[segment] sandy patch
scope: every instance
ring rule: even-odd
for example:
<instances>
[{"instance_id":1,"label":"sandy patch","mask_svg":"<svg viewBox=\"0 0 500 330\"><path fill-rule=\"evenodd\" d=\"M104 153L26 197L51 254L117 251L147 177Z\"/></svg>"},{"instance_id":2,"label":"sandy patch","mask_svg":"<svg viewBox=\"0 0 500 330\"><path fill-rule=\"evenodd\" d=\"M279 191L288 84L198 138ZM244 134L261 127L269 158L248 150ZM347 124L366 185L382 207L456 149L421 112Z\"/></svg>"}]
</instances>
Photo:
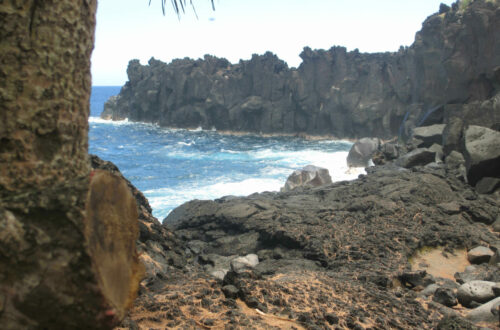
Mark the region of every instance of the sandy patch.
<instances>
[{"instance_id":1,"label":"sandy patch","mask_svg":"<svg viewBox=\"0 0 500 330\"><path fill-rule=\"evenodd\" d=\"M454 251L453 254L444 251L443 248L435 248L433 249L425 249L419 252L412 258L410 262L413 270L424 270L433 276L451 279L451 280L455 280L454 275L457 272L463 272L470 263L467 259L467 251L464 249Z\"/></svg>"}]
</instances>

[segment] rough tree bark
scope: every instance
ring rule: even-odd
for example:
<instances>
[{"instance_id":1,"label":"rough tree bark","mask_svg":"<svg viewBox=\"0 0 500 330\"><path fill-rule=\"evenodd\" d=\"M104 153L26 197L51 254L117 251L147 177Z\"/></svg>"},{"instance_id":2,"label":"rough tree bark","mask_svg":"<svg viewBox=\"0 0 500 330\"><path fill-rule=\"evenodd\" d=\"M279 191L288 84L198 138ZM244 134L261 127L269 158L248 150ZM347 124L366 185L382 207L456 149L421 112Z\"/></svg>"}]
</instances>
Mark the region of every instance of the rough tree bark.
<instances>
[{"instance_id":1,"label":"rough tree bark","mask_svg":"<svg viewBox=\"0 0 500 330\"><path fill-rule=\"evenodd\" d=\"M96 0L0 0L0 329L47 328L52 329L87 328L105 328L111 326L124 315L136 292L140 273L134 242L137 236L137 212L135 202L124 190L124 183L110 174L96 173L89 189L90 173L87 149L89 99L91 87L90 60L94 38Z\"/></svg>"}]
</instances>

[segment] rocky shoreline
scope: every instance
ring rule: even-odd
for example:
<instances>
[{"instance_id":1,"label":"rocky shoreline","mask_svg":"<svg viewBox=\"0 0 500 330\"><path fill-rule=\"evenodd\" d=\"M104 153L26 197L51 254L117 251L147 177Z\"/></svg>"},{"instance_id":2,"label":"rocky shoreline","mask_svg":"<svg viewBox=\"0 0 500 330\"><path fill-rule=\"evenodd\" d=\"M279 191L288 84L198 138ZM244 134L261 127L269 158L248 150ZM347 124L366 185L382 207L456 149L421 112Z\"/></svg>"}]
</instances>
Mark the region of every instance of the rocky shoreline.
<instances>
[{"instance_id":1,"label":"rocky shoreline","mask_svg":"<svg viewBox=\"0 0 500 330\"><path fill-rule=\"evenodd\" d=\"M323 170L312 167L296 172L281 192L268 192L242 197L227 196L211 201L194 200L175 208L161 224L152 214L146 198L129 183L139 206L140 237L137 243L147 272L134 307L122 328L244 329L457 329L498 328L500 299L500 38L500 8L498 0L458 1L451 8L442 4L439 12L427 18L413 45L396 53L364 54L336 46L327 51L304 49L300 68L291 69L270 52L236 64L207 55L203 60L176 60L169 64L152 59L147 66L131 60L128 69L129 80L119 95L107 101L102 117L155 123L167 127L215 129L238 134L328 135L357 140L346 161L353 166L366 166L371 159L376 164L356 180L331 183ZM114 165L92 157L92 167L120 173Z\"/></svg>"},{"instance_id":2,"label":"rocky shoreline","mask_svg":"<svg viewBox=\"0 0 500 330\"><path fill-rule=\"evenodd\" d=\"M445 140L442 134L437 140L423 128L407 144L391 149L389 145L398 145L395 141L381 144L371 155L379 165L367 168L367 173L356 180L290 188L286 192L253 194L247 197L228 196L212 201L190 201L176 209L161 223L151 215L151 208L142 194L129 184L139 206L140 237L138 241L141 261L146 265L146 278L142 281L139 297L122 328L253 328L314 329L318 328L383 329L474 329L478 327L496 328L499 324L500 285L500 186L494 183L489 193L478 193L482 188L468 183L476 166L494 163L495 173L484 172L477 182L487 178L492 182L500 181L500 153L497 147L500 133L483 127L471 126L463 129L461 148L444 154L437 150ZM92 167L120 173L114 165L92 157ZM482 155L471 156L468 148L488 151ZM401 153L394 158L382 151L399 149ZM440 142L430 149L423 146L433 139ZM431 150L433 158L413 156ZM435 134L435 127L427 127L427 131ZM408 163L409 154L415 160Z\"/></svg>"}]
</instances>

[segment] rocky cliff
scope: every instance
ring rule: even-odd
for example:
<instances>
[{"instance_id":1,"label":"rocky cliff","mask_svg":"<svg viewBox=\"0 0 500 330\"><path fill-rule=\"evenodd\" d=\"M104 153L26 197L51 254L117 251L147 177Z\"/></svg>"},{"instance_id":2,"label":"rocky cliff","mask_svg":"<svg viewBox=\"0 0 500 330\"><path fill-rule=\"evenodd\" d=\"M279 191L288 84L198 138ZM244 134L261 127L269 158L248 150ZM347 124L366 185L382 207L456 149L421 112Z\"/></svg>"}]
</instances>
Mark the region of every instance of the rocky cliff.
<instances>
[{"instance_id":1,"label":"rocky cliff","mask_svg":"<svg viewBox=\"0 0 500 330\"><path fill-rule=\"evenodd\" d=\"M442 4L439 12L428 17L410 47L401 47L398 52L367 54L356 51L347 52L344 47L333 47L328 50L312 50L306 46L300 55L303 61L297 69L288 67L286 63L271 53L253 56L250 60L232 64L224 59L208 56L198 60L182 59L166 64L153 58L144 66L132 59L127 70L129 80L118 95L107 102L102 117L157 123L162 126L186 128L200 127L211 129L271 133L304 133L314 135L331 135L344 138L371 136L386 137L410 133L412 128L424 122L428 124L441 123L458 113L462 114L467 106L481 107L483 102L494 97L500 89L500 40L497 35L500 30L500 9L498 0L476 0L468 2L457 2L450 8ZM500 121L497 100L482 110L483 115L473 123L490 127Z\"/></svg>"}]
</instances>

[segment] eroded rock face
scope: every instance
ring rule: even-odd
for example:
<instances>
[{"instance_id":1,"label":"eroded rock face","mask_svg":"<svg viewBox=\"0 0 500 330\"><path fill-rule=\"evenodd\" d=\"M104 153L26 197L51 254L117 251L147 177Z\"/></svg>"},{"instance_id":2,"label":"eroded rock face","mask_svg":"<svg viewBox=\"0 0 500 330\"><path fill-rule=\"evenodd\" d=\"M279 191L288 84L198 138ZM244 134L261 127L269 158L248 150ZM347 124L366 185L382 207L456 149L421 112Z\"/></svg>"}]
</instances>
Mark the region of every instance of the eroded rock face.
<instances>
[{"instance_id":1,"label":"eroded rock face","mask_svg":"<svg viewBox=\"0 0 500 330\"><path fill-rule=\"evenodd\" d=\"M399 134L407 137L416 126L446 123L454 105L460 108L457 113L473 113L472 109L481 109L482 115L459 116L474 124L490 127L499 120L497 111L499 104L493 96L499 82L500 44L496 31L500 30L498 2L479 0L470 3L465 9L455 5L452 9L429 16L418 33L412 46L393 53L364 54L357 51L348 52L342 47L333 47L328 50L312 50L306 46L300 55L303 61L299 68L291 69L271 52L234 65L223 59L207 56L203 60L177 59L168 64L152 59L145 67L136 60L131 61L127 70L129 79L118 97L110 100L101 116L116 119L128 118L133 121L155 122L162 126L215 128L219 130L249 131L254 132L326 134L344 138L359 138L365 136L390 137Z\"/></svg>"}]
</instances>

